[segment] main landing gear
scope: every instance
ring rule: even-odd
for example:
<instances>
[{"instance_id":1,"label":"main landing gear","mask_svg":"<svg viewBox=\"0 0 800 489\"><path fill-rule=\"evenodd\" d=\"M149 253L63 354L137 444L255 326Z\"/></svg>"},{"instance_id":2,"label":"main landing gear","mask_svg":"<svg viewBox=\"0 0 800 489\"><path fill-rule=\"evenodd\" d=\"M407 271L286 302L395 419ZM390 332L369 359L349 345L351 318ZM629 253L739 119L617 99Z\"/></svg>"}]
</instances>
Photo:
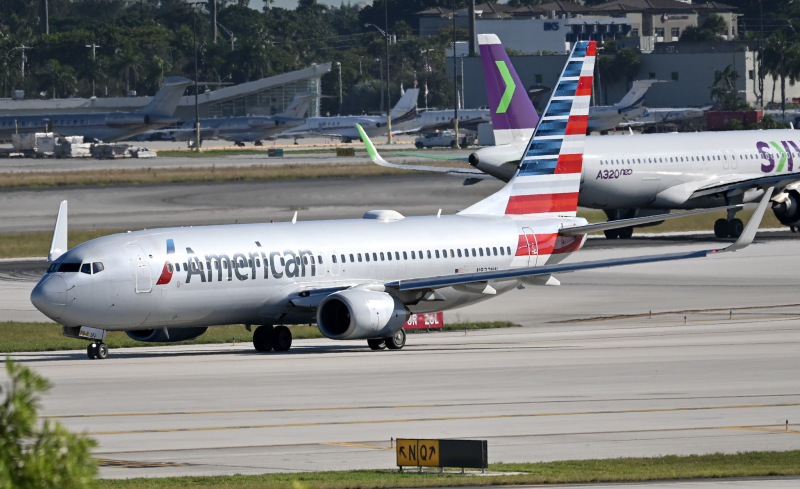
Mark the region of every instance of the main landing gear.
<instances>
[{"instance_id":1,"label":"main landing gear","mask_svg":"<svg viewBox=\"0 0 800 489\"><path fill-rule=\"evenodd\" d=\"M256 350L260 352L267 352L272 350L279 351L287 351L291 348L292 340L292 334L288 327L282 325L275 327L271 325L261 325L255 331L253 337L253 343Z\"/></svg>"},{"instance_id":2,"label":"main landing gear","mask_svg":"<svg viewBox=\"0 0 800 489\"><path fill-rule=\"evenodd\" d=\"M93 359L106 359L109 351L108 347L105 343L93 341L87 348L87 352L88 358Z\"/></svg>"},{"instance_id":3,"label":"main landing gear","mask_svg":"<svg viewBox=\"0 0 800 489\"><path fill-rule=\"evenodd\" d=\"M716 238L739 238L743 232L744 226L742 220L734 217L738 209L729 209L727 219L718 219L714 225L714 233Z\"/></svg>"},{"instance_id":4,"label":"main landing gear","mask_svg":"<svg viewBox=\"0 0 800 489\"><path fill-rule=\"evenodd\" d=\"M403 348L406 342L406 332L401 328L390 337L386 338L382 338L368 339L367 341L369 348L376 351L386 349L395 350L399 350Z\"/></svg>"}]
</instances>

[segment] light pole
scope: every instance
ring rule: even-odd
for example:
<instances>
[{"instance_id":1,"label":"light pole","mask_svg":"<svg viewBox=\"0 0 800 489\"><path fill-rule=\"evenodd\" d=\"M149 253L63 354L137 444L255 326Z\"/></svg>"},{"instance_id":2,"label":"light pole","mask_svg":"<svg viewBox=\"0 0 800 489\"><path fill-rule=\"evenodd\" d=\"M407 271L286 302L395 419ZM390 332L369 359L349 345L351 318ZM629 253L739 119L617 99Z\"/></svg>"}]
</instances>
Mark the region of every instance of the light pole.
<instances>
[{"instance_id":1,"label":"light pole","mask_svg":"<svg viewBox=\"0 0 800 489\"><path fill-rule=\"evenodd\" d=\"M456 35L456 15L455 2L453 2L453 10L452 14L453 24L453 83L455 99L454 100L454 126L456 149L460 149L459 138L458 110L459 100L459 94L457 82L457 78Z\"/></svg>"},{"instance_id":2,"label":"light pole","mask_svg":"<svg viewBox=\"0 0 800 489\"><path fill-rule=\"evenodd\" d=\"M388 136L387 140L388 144L392 144L391 114L391 109L390 86L389 75L390 71L389 66L389 37L388 32L374 24L368 23L364 27L373 27L385 38L386 54L386 85L387 107L387 124ZM388 0L384 0L385 6ZM388 13L386 23L388 24Z\"/></svg>"},{"instance_id":3,"label":"light pole","mask_svg":"<svg viewBox=\"0 0 800 489\"><path fill-rule=\"evenodd\" d=\"M22 83L24 86L25 66L26 59L25 50L29 50L34 48L26 46L23 43L21 46L13 48L16 50L20 50L21 52L21 69Z\"/></svg>"},{"instance_id":4,"label":"light pole","mask_svg":"<svg viewBox=\"0 0 800 489\"><path fill-rule=\"evenodd\" d=\"M200 139L200 122L199 118L198 83L198 54L197 43L196 20L196 14L195 7L205 5L206 2L191 2L193 21L193 33L194 55L194 63L195 73L194 80L195 102L195 114L196 118L195 123L196 134L195 145L195 151L199 153L201 144Z\"/></svg>"},{"instance_id":5,"label":"light pole","mask_svg":"<svg viewBox=\"0 0 800 489\"><path fill-rule=\"evenodd\" d=\"M341 62L336 61L336 64L338 68L338 72L339 78L338 83L339 87L339 103L338 112L340 116L341 114L342 102L342 73Z\"/></svg>"},{"instance_id":6,"label":"light pole","mask_svg":"<svg viewBox=\"0 0 800 489\"><path fill-rule=\"evenodd\" d=\"M94 43L84 46L92 49L92 97L95 98L95 81L96 59L96 49L102 46Z\"/></svg>"}]
</instances>

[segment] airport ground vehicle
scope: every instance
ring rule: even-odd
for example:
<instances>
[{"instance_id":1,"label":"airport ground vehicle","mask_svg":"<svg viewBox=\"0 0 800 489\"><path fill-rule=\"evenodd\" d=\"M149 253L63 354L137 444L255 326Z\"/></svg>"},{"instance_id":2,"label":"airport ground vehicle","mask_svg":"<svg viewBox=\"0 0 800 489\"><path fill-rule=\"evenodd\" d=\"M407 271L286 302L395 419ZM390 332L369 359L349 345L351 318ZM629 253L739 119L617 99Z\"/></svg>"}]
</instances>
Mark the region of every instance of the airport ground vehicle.
<instances>
[{"instance_id":1,"label":"airport ground vehicle","mask_svg":"<svg viewBox=\"0 0 800 489\"><path fill-rule=\"evenodd\" d=\"M416 138L415 145L418 148L445 147L456 147L456 138L454 132L449 130L437 131ZM466 147L475 143L475 135L459 135L458 145L462 147Z\"/></svg>"}]
</instances>

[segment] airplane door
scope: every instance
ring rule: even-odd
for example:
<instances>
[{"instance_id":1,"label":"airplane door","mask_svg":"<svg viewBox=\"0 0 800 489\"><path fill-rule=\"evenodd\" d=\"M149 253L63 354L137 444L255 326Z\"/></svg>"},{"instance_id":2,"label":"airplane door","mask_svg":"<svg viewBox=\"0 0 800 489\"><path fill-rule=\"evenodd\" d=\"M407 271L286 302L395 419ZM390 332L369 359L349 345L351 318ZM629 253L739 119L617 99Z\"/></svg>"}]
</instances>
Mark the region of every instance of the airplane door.
<instances>
[{"instance_id":1,"label":"airplane door","mask_svg":"<svg viewBox=\"0 0 800 489\"><path fill-rule=\"evenodd\" d=\"M148 293L152 291L152 284L150 270L150 266L143 249L137 245L127 245L126 248L134 268L135 278L135 293Z\"/></svg>"},{"instance_id":2,"label":"airplane door","mask_svg":"<svg viewBox=\"0 0 800 489\"><path fill-rule=\"evenodd\" d=\"M337 255L335 249L332 253L332 259L329 263L329 271L330 275L334 276L338 276L340 272L341 265L339 261L341 256Z\"/></svg>"},{"instance_id":3,"label":"airplane door","mask_svg":"<svg viewBox=\"0 0 800 489\"><path fill-rule=\"evenodd\" d=\"M525 240L525 244L527 248L528 266L536 266L538 259L538 247L536 237L532 229L527 227L523 227L522 229Z\"/></svg>"}]
</instances>

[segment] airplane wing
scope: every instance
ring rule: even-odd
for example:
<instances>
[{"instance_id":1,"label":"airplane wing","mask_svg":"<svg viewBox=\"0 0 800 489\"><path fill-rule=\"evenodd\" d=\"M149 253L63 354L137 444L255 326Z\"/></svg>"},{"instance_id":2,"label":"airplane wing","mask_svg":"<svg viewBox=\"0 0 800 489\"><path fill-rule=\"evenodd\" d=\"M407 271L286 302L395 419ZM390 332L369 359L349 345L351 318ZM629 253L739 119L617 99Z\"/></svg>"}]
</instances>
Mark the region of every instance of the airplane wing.
<instances>
[{"instance_id":1,"label":"airplane wing","mask_svg":"<svg viewBox=\"0 0 800 489\"><path fill-rule=\"evenodd\" d=\"M364 131L360 124L355 124L364 143L370 158L372 162L380 166L397 169L445 173L453 175L467 177L472 180L477 179L493 179L495 178L477 169L471 168L440 167L430 166L397 164L391 163L382 158L369 138Z\"/></svg>"},{"instance_id":2,"label":"airplane wing","mask_svg":"<svg viewBox=\"0 0 800 489\"><path fill-rule=\"evenodd\" d=\"M431 159L438 159L452 161L458 161L467 162L469 161L468 157L457 156L451 155L436 155L428 153L401 152L400 152L396 152L393 154L400 156L407 156L424 158Z\"/></svg>"},{"instance_id":3,"label":"airplane wing","mask_svg":"<svg viewBox=\"0 0 800 489\"><path fill-rule=\"evenodd\" d=\"M695 190L689 198L696 198L726 192L737 189L747 189L752 187L769 185L780 189L792 183L800 181L800 172L795 172L778 175L748 174L732 175L724 175L717 179L707 182Z\"/></svg>"},{"instance_id":4,"label":"airplane wing","mask_svg":"<svg viewBox=\"0 0 800 489\"><path fill-rule=\"evenodd\" d=\"M394 289L400 291L435 289L450 286L474 283L487 284L484 293L493 294L489 281L503 280L565 272L612 267L635 264L699 258L703 258L713 254L736 251L749 245L753 241L775 187L770 187L765 193L752 217L737 241L725 248L674 253L660 254L582 262L550 265L493 271L459 274L452 274L443 276L395 281L384 284L387 289Z\"/></svg>"}]
</instances>

